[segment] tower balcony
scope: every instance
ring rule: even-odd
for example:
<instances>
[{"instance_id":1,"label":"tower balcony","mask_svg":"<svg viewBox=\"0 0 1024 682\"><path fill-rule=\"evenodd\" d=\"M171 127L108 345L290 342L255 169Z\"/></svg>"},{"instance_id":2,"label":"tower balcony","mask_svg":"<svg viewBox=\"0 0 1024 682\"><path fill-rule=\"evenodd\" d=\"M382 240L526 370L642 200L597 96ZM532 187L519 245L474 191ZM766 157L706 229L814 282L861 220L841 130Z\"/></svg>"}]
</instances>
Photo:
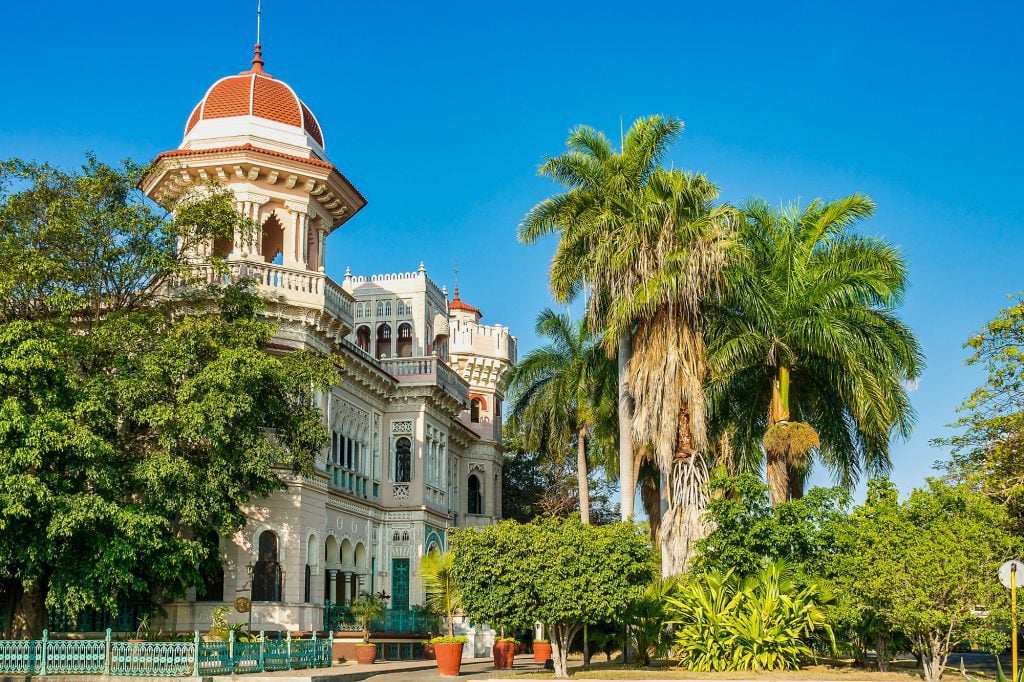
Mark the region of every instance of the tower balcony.
<instances>
[{"instance_id":1,"label":"tower balcony","mask_svg":"<svg viewBox=\"0 0 1024 682\"><path fill-rule=\"evenodd\" d=\"M324 333L334 342L340 343L353 329L353 297L323 273L268 263L243 260L229 260L216 267L208 263L198 264L192 267L193 279L201 284L226 283L247 279L254 281L258 292L267 302L267 313L269 317L288 322L298 322Z\"/></svg>"},{"instance_id":2,"label":"tower balcony","mask_svg":"<svg viewBox=\"0 0 1024 682\"><path fill-rule=\"evenodd\" d=\"M464 408L469 405L469 385L464 379L435 356L384 358L380 360L381 367L398 380L400 385L430 387L437 386Z\"/></svg>"}]
</instances>

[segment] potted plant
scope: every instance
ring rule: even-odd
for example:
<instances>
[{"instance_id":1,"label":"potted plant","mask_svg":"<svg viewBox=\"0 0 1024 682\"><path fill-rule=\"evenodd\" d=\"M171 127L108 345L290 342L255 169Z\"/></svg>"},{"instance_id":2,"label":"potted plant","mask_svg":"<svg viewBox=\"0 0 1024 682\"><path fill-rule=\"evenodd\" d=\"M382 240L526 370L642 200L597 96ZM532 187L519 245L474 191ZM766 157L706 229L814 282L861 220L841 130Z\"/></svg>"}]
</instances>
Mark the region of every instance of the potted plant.
<instances>
[{"instance_id":1,"label":"potted plant","mask_svg":"<svg viewBox=\"0 0 1024 682\"><path fill-rule=\"evenodd\" d=\"M552 646L549 640L539 639L534 640L533 646L534 662L543 664L552 657Z\"/></svg>"},{"instance_id":2,"label":"potted plant","mask_svg":"<svg viewBox=\"0 0 1024 682\"><path fill-rule=\"evenodd\" d=\"M513 668L514 658L518 643L514 637L509 637L501 636L496 638L492 650L494 662L494 666L496 670L507 670Z\"/></svg>"},{"instance_id":3,"label":"potted plant","mask_svg":"<svg viewBox=\"0 0 1024 682\"><path fill-rule=\"evenodd\" d=\"M431 639L427 639L422 641L424 658L426 660L436 660L435 650Z\"/></svg>"},{"instance_id":4,"label":"potted plant","mask_svg":"<svg viewBox=\"0 0 1024 682\"><path fill-rule=\"evenodd\" d=\"M464 637L454 635L454 618L461 605L461 594L454 580L452 555L448 552L440 552L434 551L420 559L420 573L426 593L427 604L435 613L442 614L445 620L448 632L447 636L435 637L430 641L434 648L438 669L441 676L450 677L458 676L461 664L463 646L468 640Z\"/></svg>"},{"instance_id":5,"label":"potted plant","mask_svg":"<svg viewBox=\"0 0 1024 682\"><path fill-rule=\"evenodd\" d=\"M363 642L355 646L357 662L361 664L371 664L375 662L377 646L369 642L370 636L370 626L372 621L381 619L384 615L385 608L383 599L379 595L363 592L351 604L350 609L356 623L363 632Z\"/></svg>"}]
</instances>

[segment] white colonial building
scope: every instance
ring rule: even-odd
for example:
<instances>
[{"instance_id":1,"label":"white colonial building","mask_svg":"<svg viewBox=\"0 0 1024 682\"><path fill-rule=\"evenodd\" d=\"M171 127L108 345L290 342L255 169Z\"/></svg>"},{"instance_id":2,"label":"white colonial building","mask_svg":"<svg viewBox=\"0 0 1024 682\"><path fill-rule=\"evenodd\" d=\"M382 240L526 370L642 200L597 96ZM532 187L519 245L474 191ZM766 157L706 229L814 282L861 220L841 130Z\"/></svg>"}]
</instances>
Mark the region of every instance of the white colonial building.
<instances>
[{"instance_id":1,"label":"white colonial building","mask_svg":"<svg viewBox=\"0 0 1024 682\"><path fill-rule=\"evenodd\" d=\"M231 275L253 277L269 302L268 314L279 327L270 352L310 348L334 355L341 367L342 381L320 400L331 443L317 459L315 477L281 474L288 489L249 506L247 528L220 541L224 566L223 585L211 584L205 597L171 605L165 627L176 630L207 629L213 606L251 595L253 629L322 630L325 602L344 605L361 591L388 592L391 610L404 613L424 600L417 572L419 557L434 547L445 548L448 528L489 524L501 517L501 377L516 360L516 339L503 325L484 326L479 311L437 285L423 268L399 274L355 275L349 269L339 285L325 274L327 236L356 215L367 203L357 189L328 159L324 134L314 114L285 83L265 73L258 45L251 70L214 82L190 114L179 148L160 154L142 188L156 201L167 203L197 185L215 181L234 191L238 210L256 222L257 234L203 245L195 256L225 255Z\"/></svg>"}]
</instances>

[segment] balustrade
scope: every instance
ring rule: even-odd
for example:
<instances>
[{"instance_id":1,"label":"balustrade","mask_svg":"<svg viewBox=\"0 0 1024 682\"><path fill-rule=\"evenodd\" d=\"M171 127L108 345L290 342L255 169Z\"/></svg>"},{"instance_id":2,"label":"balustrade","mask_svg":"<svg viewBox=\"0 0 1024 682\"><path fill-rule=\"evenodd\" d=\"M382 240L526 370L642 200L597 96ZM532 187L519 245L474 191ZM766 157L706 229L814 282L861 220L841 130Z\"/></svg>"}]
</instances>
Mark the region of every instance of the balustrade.
<instances>
[{"instance_id":1,"label":"balustrade","mask_svg":"<svg viewBox=\"0 0 1024 682\"><path fill-rule=\"evenodd\" d=\"M388 358L379 360L382 368L397 379L402 384L437 385L464 405L468 405L469 397L469 390L468 385L463 378L449 368L435 356L406 358Z\"/></svg>"},{"instance_id":2,"label":"balustrade","mask_svg":"<svg viewBox=\"0 0 1024 682\"><path fill-rule=\"evenodd\" d=\"M263 295L270 297L281 297L290 302L299 305L319 308L340 321L347 329L351 329L353 317L352 297L323 273L290 268L275 264L244 261L227 261L221 266L215 267L208 263L195 264L191 269L191 279L199 284L228 283L245 278L254 280Z\"/></svg>"}]
</instances>

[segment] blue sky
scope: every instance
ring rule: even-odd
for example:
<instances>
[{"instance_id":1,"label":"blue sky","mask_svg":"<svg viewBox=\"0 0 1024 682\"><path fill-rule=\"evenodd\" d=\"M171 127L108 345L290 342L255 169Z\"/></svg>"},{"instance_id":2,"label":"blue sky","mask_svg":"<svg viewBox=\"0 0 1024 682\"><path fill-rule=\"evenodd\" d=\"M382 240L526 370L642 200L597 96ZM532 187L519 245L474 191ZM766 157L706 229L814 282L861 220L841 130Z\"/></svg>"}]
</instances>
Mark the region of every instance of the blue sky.
<instances>
[{"instance_id":1,"label":"blue sky","mask_svg":"<svg viewBox=\"0 0 1024 682\"><path fill-rule=\"evenodd\" d=\"M893 446L894 479L904 492L920 484L943 453L928 445L954 417L954 407L982 377L964 365L961 343L1024 286L1024 211L1020 197L1024 110L1024 60L1019 35L1024 9L1020 3L764 2L732 3L477 2L305 3L263 0L263 40L266 69L292 86L320 118L329 156L369 199L368 208L328 240L328 273L414 270L423 259L433 279L451 286L457 261L463 298L484 309L487 321L512 325L523 353L534 345L533 319L549 303L545 273L554 243L520 246L514 232L524 212L555 188L535 175L544 155L558 153L571 126L585 122L618 137L619 122L655 112L682 117L687 130L669 159L677 166L704 172L720 185L724 200L739 202L756 194L777 203L865 191L878 203L877 215L863 228L897 243L909 259L912 281L903 314L925 345L929 365L912 399L920 417L912 440ZM216 78L248 68L255 29L254 2L227 0L183 6L134 2L14 3L5 7L0 32L3 55L0 154L74 165L90 149L106 160L149 158L178 144L190 110Z\"/></svg>"}]
</instances>

